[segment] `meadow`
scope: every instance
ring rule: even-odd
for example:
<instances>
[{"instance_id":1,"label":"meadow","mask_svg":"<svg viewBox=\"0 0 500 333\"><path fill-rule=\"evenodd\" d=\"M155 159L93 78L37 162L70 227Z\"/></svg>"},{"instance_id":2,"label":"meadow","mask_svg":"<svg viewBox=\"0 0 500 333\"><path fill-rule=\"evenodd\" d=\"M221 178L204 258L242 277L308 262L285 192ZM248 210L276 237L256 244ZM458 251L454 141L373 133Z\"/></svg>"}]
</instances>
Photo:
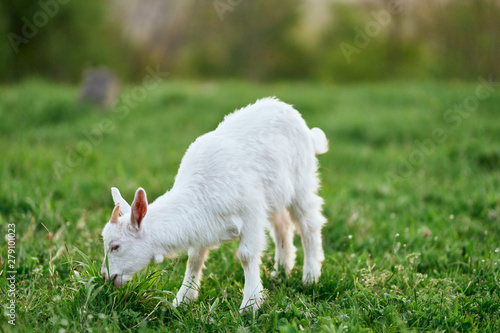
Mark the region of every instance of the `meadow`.
<instances>
[{"instance_id":1,"label":"meadow","mask_svg":"<svg viewBox=\"0 0 500 333\"><path fill-rule=\"evenodd\" d=\"M78 88L33 80L11 86L0 86L0 224L2 228L2 248L0 260L2 304L0 325L5 332L117 332L123 331L222 332L422 332L500 332L500 87L480 80L473 82L397 82L350 85L325 85L307 82L259 84L236 81L166 81L138 96L138 87L125 87L122 96L109 111L77 104ZM310 127L322 127L330 141L330 152L319 156L326 223L322 233L326 258L319 283L307 288L301 284L302 251L299 237L294 238L298 250L297 263L290 277L271 278L274 252L271 240L264 256L261 274L267 297L259 312L239 314L243 283L243 271L236 255L237 241L225 243L210 252L197 301L179 309L170 305L181 283L187 258L185 254L149 266L123 288L114 288L99 276L103 255L101 232L113 209L110 187L115 185L129 202L138 186L146 188L150 202L171 187L182 156L193 140L216 127L224 115L270 94L296 106ZM9 324L10 280L7 237L14 224L16 243L9 248L15 259L15 326Z\"/></svg>"}]
</instances>

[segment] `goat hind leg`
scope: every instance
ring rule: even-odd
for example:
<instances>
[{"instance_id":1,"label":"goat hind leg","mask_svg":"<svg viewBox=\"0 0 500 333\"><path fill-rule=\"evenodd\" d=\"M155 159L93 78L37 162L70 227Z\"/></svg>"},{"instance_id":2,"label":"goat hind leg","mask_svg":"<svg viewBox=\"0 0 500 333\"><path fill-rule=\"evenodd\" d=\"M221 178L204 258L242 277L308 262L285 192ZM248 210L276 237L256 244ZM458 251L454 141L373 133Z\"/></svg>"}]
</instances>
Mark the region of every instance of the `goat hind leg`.
<instances>
[{"instance_id":1,"label":"goat hind leg","mask_svg":"<svg viewBox=\"0 0 500 333\"><path fill-rule=\"evenodd\" d=\"M304 253L303 280L304 285L311 284L318 281L321 273L321 265L324 258L324 254L322 246L321 228L326 221L325 217L321 214L321 207L323 200L315 194L311 194L308 200L304 200L291 207L292 218L297 225L301 236Z\"/></svg>"},{"instance_id":2,"label":"goat hind leg","mask_svg":"<svg viewBox=\"0 0 500 333\"><path fill-rule=\"evenodd\" d=\"M238 253L244 271L245 283L244 282L243 300L240 308L240 312L244 311L251 308L255 313L263 302L263 297L262 292L263 288L260 273L261 255L265 246L265 233L264 229L256 229L243 235L240 239L240 243Z\"/></svg>"},{"instance_id":3,"label":"goat hind leg","mask_svg":"<svg viewBox=\"0 0 500 333\"><path fill-rule=\"evenodd\" d=\"M275 244L275 261L274 270L271 274L272 277L275 277L280 268L283 267L286 275L289 275L295 264L296 253L296 249L293 244L294 226L290 219L290 213L284 209L278 212L273 215L271 221L272 223L271 234Z\"/></svg>"}]
</instances>

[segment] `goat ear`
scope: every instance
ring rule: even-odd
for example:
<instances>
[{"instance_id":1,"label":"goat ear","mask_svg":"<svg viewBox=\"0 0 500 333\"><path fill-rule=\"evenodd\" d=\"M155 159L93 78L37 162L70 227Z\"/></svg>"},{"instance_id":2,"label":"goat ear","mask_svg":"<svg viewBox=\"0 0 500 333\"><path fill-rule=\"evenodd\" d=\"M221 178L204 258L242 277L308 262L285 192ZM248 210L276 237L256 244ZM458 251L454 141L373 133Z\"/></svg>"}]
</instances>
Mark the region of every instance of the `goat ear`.
<instances>
[{"instance_id":1,"label":"goat ear","mask_svg":"<svg viewBox=\"0 0 500 333\"><path fill-rule=\"evenodd\" d=\"M131 211L131 222L133 227L139 228L143 219L146 214L148 204L145 190L142 188L140 188L136 191L134 200L132 204Z\"/></svg>"},{"instance_id":2,"label":"goat ear","mask_svg":"<svg viewBox=\"0 0 500 333\"><path fill-rule=\"evenodd\" d=\"M113 210L110 221L110 223L117 223L119 222L118 217L119 219L119 203L117 203Z\"/></svg>"},{"instance_id":3,"label":"goat ear","mask_svg":"<svg viewBox=\"0 0 500 333\"><path fill-rule=\"evenodd\" d=\"M120 191L115 187L112 187L111 190L113 200L115 204L115 205L119 205L119 211L121 215L124 215L131 212L131 206L125 201L121 195Z\"/></svg>"}]
</instances>

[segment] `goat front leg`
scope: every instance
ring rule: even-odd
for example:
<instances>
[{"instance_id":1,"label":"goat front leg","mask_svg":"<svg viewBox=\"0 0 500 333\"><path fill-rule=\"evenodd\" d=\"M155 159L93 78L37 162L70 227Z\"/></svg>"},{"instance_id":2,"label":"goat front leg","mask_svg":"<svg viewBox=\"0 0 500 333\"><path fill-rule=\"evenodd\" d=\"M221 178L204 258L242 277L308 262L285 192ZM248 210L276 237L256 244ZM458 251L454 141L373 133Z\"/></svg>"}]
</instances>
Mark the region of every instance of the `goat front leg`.
<instances>
[{"instance_id":1,"label":"goat front leg","mask_svg":"<svg viewBox=\"0 0 500 333\"><path fill-rule=\"evenodd\" d=\"M188 252L188 258L185 276L182 285L175 298L172 304L176 307L183 303L187 304L191 301L195 300L198 296L199 282L200 284L201 278L203 265L207 257L208 253L208 249L206 248L198 249L194 248L190 248Z\"/></svg>"}]
</instances>

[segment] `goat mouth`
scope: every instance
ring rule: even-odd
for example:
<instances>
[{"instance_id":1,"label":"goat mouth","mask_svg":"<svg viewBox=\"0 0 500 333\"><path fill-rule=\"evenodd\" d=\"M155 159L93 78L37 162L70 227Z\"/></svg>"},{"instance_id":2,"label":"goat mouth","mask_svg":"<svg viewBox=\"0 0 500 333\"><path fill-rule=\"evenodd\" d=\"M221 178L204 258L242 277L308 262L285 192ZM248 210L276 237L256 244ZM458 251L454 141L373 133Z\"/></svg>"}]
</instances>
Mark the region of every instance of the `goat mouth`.
<instances>
[{"instance_id":1,"label":"goat mouth","mask_svg":"<svg viewBox=\"0 0 500 333\"><path fill-rule=\"evenodd\" d=\"M121 285L121 281L120 280L122 279L118 279L118 274L113 274L110 278L110 280L108 281L112 282L115 287L119 287Z\"/></svg>"},{"instance_id":2,"label":"goat mouth","mask_svg":"<svg viewBox=\"0 0 500 333\"><path fill-rule=\"evenodd\" d=\"M111 277L111 281L112 281L114 286L116 287L120 287L127 283L129 280L129 278L127 278L120 274L115 274Z\"/></svg>"}]
</instances>

